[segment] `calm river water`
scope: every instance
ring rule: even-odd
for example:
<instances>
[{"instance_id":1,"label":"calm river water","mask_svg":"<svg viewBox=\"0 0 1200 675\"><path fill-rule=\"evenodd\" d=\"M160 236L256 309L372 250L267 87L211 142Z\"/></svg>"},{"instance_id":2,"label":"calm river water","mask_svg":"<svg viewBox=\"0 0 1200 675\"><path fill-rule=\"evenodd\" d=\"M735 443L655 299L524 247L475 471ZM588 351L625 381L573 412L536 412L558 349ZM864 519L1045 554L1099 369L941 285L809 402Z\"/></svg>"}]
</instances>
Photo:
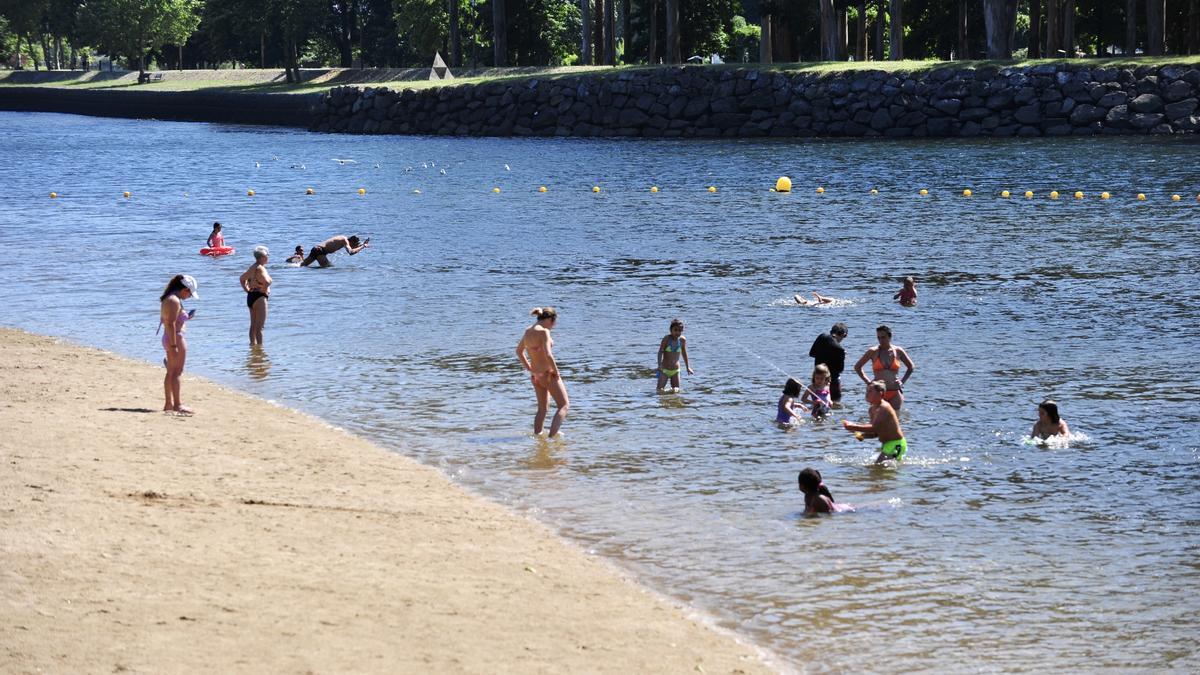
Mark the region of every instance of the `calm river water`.
<instances>
[{"instance_id":1,"label":"calm river water","mask_svg":"<svg viewBox=\"0 0 1200 675\"><path fill-rule=\"evenodd\" d=\"M1193 373L1200 348L1200 142L1154 138L855 143L689 142L352 137L278 129L4 113L0 117L0 322L158 362L157 294L175 271L196 275L202 296L189 331L191 371L309 412L441 469L459 483L543 521L657 589L699 608L800 668L822 671L1179 670L1200 669L1200 384ZM901 417L910 443L909 460L898 468L870 467L874 452L829 421L783 432L771 423L787 373L808 381L811 340L838 320L848 323L850 361L874 343L873 326L886 322L917 364ZM513 351L532 306L557 305L556 351L573 401L563 441L532 437L533 393ZM257 243L271 246L274 286L263 354L245 346L247 311L236 279ZM653 374L657 345L672 317L683 317L695 374L679 396L655 396ZM356 231L372 236L372 248L327 270L287 268L281 263L293 246ZM804 519L795 474L806 466L818 467L837 499L859 506L856 514ZM1083 439L1058 449L1023 444L1041 399L1050 396ZM216 219L239 254L215 261L196 255ZM904 310L890 300L907 273L919 280L920 306ZM847 375L846 418L864 417L863 386ZM844 300L830 307L799 308L790 296L815 290ZM796 182L792 195L767 191L785 173Z\"/></svg>"}]
</instances>

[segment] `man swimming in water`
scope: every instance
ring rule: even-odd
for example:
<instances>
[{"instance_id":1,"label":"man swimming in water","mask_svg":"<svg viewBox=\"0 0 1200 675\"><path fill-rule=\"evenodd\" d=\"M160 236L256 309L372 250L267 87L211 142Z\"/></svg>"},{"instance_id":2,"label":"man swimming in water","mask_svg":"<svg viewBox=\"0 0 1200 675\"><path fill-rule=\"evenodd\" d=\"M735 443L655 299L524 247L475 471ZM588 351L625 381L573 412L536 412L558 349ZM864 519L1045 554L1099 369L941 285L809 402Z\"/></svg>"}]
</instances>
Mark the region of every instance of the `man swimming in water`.
<instances>
[{"instance_id":1,"label":"man swimming in water","mask_svg":"<svg viewBox=\"0 0 1200 675\"><path fill-rule=\"evenodd\" d=\"M844 428L854 433L859 440L866 438L878 438L881 443L880 453L875 460L876 465L888 459L903 461L907 451L907 444L895 410L884 398L886 384L879 379L869 383L865 398L870 404L869 414L870 424L855 424L843 419Z\"/></svg>"},{"instance_id":2,"label":"man swimming in water","mask_svg":"<svg viewBox=\"0 0 1200 675\"><path fill-rule=\"evenodd\" d=\"M301 263L302 267L310 266L315 260L322 268L331 266L327 256L339 250L345 248L349 255L355 255L369 246L370 237L360 243L358 236L354 235L347 238L345 235L336 235L311 248L306 258Z\"/></svg>"}]
</instances>

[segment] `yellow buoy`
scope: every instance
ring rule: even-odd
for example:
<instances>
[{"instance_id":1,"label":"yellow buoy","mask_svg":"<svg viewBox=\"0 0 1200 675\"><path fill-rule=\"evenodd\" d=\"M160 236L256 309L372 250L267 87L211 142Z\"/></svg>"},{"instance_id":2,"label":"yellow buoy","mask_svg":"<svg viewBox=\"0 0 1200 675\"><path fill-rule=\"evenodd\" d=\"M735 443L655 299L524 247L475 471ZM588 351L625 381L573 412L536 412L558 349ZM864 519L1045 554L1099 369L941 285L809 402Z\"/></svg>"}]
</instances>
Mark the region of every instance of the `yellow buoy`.
<instances>
[{"instance_id":1,"label":"yellow buoy","mask_svg":"<svg viewBox=\"0 0 1200 675\"><path fill-rule=\"evenodd\" d=\"M599 193L601 190L602 189L598 186L593 186L592 191L594 193Z\"/></svg>"},{"instance_id":2,"label":"yellow buoy","mask_svg":"<svg viewBox=\"0 0 1200 675\"><path fill-rule=\"evenodd\" d=\"M1109 192L1105 191L1101 193L1100 197L1102 200L1106 200L1110 199L1111 196Z\"/></svg>"},{"instance_id":3,"label":"yellow buoy","mask_svg":"<svg viewBox=\"0 0 1200 675\"><path fill-rule=\"evenodd\" d=\"M356 192L360 195L364 195L366 194L366 190L363 188L359 188Z\"/></svg>"},{"instance_id":4,"label":"yellow buoy","mask_svg":"<svg viewBox=\"0 0 1200 675\"><path fill-rule=\"evenodd\" d=\"M1059 198L1059 193L1056 191L1051 191L1049 197L1050 195L1050 198L1055 200Z\"/></svg>"},{"instance_id":5,"label":"yellow buoy","mask_svg":"<svg viewBox=\"0 0 1200 675\"><path fill-rule=\"evenodd\" d=\"M255 193L254 190L250 189L251 190L247 190L247 196L252 197L256 194Z\"/></svg>"},{"instance_id":6,"label":"yellow buoy","mask_svg":"<svg viewBox=\"0 0 1200 675\"><path fill-rule=\"evenodd\" d=\"M715 186L709 186L707 189L708 192L713 193L717 192L717 187Z\"/></svg>"},{"instance_id":7,"label":"yellow buoy","mask_svg":"<svg viewBox=\"0 0 1200 675\"><path fill-rule=\"evenodd\" d=\"M1011 193L1007 190L1003 190L1001 193L1001 197L1005 198L1009 198Z\"/></svg>"},{"instance_id":8,"label":"yellow buoy","mask_svg":"<svg viewBox=\"0 0 1200 675\"><path fill-rule=\"evenodd\" d=\"M1078 200L1084 198L1084 193L1081 191L1076 191L1074 194L1074 198Z\"/></svg>"},{"instance_id":9,"label":"yellow buoy","mask_svg":"<svg viewBox=\"0 0 1200 675\"><path fill-rule=\"evenodd\" d=\"M129 191L125 191L124 193L123 191L123 197L128 198L132 195L131 194Z\"/></svg>"},{"instance_id":10,"label":"yellow buoy","mask_svg":"<svg viewBox=\"0 0 1200 675\"><path fill-rule=\"evenodd\" d=\"M500 193L501 191L502 190L498 187L491 188L493 193Z\"/></svg>"},{"instance_id":11,"label":"yellow buoy","mask_svg":"<svg viewBox=\"0 0 1200 675\"><path fill-rule=\"evenodd\" d=\"M657 193L659 192L659 188L657 186L653 186L649 189L651 193Z\"/></svg>"},{"instance_id":12,"label":"yellow buoy","mask_svg":"<svg viewBox=\"0 0 1200 675\"><path fill-rule=\"evenodd\" d=\"M1030 199L1034 197L1034 193L1031 191L1025 191L1024 196L1028 199Z\"/></svg>"},{"instance_id":13,"label":"yellow buoy","mask_svg":"<svg viewBox=\"0 0 1200 675\"><path fill-rule=\"evenodd\" d=\"M826 190L822 187L817 187L816 189L816 193L821 194L823 194L825 191Z\"/></svg>"},{"instance_id":14,"label":"yellow buoy","mask_svg":"<svg viewBox=\"0 0 1200 675\"><path fill-rule=\"evenodd\" d=\"M790 192L792 188L792 182L790 178L786 176L782 176L777 179L775 186L775 190L778 192Z\"/></svg>"},{"instance_id":15,"label":"yellow buoy","mask_svg":"<svg viewBox=\"0 0 1200 675\"><path fill-rule=\"evenodd\" d=\"M973 194L971 190L969 189L964 189L962 193L964 197L969 197Z\"/></svg>"},{"instance_id":16,"label":"yellow buoy","mask_svg":"<svg viewBox=\"0 0 1200 675\"><path fill-rule=\"evenodd\" d=\"M310 187L311 188L307 188L305 194L308 195L312 195L314 194L314 190Z\"/></svg>"},{"instance_id":17,"label":"yellow buoy","mask_svg":"<svg viewBox=\"0 0 1200 675\"><path fill-rule=\"evenodd\" d=\"M928 194L928 190L923 188L918 193L922 196L927 196Z\"/></svg>"},{"instance_id":18,"label":"yellow buoy","mask_svg":"<svg viewBox=\"0 0 1200 675\"><path fill-rule=\"evenodd\" d=\"M49 197L52 199L56 199L58 195L57 194L56 192L50 192Z\"/></svg>"},{"instance_id":19,"label":"yellow buoy","mask_svg":"<svg viewBox=\"0 0 1200 675\"><path fill-rule=\"evenodd\" d=\"M1137 200L1140 201L1145 201L1147 196L1143 193L1138 193L1137 196Z\"/></svg>"},{"instance_id":20,"label":"yellow buoy","mask_svg":"<svg viewBox=\"0 0 1200 675\"><path fill-rule=\"evenodd\" d=\"M1177 194L1173 194L1171 198L1172 202L1177 202L1181 200L1181 196Z\"/></svg>"},{"instance_id":21,"label":"yellow buoy","mask_svg":"<svg viewBox=\"0 0 1200 675\"><path fill-rule=\"evenodd\" d=\"M872 188L869 194L876 195L878 194L878 190L874 188Z\"/></svg>"},{"instance_id":22,"label":"yellow buoy","mask_svg":"<svg viewBox=\"0 0 1200 675\"><path fill-rule=\"evenodd\" d=\"M541 186L537 189L539 193L543 193L547 192L547 187L545 186Z\"/></svg>"}]
</instances>

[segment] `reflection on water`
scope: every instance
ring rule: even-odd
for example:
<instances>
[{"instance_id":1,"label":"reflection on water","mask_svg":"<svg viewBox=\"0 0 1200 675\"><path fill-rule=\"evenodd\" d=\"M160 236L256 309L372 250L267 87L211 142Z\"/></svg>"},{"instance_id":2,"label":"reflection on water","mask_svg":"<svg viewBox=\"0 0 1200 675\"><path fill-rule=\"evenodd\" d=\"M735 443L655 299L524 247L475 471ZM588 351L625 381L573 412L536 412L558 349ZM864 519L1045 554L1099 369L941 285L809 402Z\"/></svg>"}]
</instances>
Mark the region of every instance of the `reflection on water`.
<instances>
[{"instance_id":1,"label":"reflection on water","mask_svg":"<svg viewBox=\"0 0 1200 675\"><path fill-rule=\"evenodd\" d=\"M1198 207L1152 192L1200 192L1195 141L1173 138L837 143L615 141L359 137L211 125L1 114L0 142L0 246L38 256L11 255L0 268L0 323L61 335L158 363L157 296L172 272L187 271L201 282L201 317L189 325L189 370L310 412L436 467L473 489L528 513L791 660L815 670L1200 670L1195 634L1200 571L1199 384L1179 371L1195 360L1200 311ZM910 445L901 466L873 466L878 443L854 441L839 420L866 418L862 384L844 374L844 409L785 433L773 424L776 401L787 377L809 382L811 340L838 320L849 323L848 364L873 344L873 327L886 322L917 364L900 416ZM271 264L273 283L265 350L246 352L244 296L236 283L256 243L287 251L341 232L373 236L371 248L324 271ZM513 352L532 306L558 307L555 349L573 403L562 441L532 437L534 394ZM664 326L675 316L685 320L692 367L678 395L655 395L654 360ZM1055 397L1072 429L1090 439L1053 449L1022 443L1045 397ZM799 519L798 470L817 467L838 501L858 506L856 513ZM1150 201L1003 200L987 197L1002 189L1119 191L1125 187L1154 195ZM216 219L239 254L215 260L196 255ZM890 298L908 274L920 283L920 306L900 309ZM846 302L803 308L791 296L813 290ZM766 191L784 173L798 186L790 195ZM824 195L800 188L820 178ZM173 167L148 177L145 166Z\"/></svg>"}]
</instances>

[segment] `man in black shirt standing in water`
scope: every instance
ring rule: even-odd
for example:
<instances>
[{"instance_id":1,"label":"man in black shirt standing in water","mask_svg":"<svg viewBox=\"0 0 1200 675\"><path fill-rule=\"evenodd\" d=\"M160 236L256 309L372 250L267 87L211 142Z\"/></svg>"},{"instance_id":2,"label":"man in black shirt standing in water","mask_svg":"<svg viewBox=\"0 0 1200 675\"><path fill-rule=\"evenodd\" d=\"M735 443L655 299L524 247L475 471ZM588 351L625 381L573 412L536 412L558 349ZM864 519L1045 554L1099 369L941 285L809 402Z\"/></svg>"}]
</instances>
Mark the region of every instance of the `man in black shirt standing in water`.
<instances>
[{"instance_id":1,"label":"man in black shirt standing in water","mask_svg":"<svg viewBox=\"0 0 1200 675\"><path fill-rule=\"evenodd\" d=\"M837 404L841 400L840 375L844 369L845 349L840 343L848 334L848 328L843 322L837 322L828 333L823 333L817 337L810 349L809 356L815 359L815 364L825 364L829 369L831 374L830 391L831 401Z\"/></svg>"}]
</instances>

